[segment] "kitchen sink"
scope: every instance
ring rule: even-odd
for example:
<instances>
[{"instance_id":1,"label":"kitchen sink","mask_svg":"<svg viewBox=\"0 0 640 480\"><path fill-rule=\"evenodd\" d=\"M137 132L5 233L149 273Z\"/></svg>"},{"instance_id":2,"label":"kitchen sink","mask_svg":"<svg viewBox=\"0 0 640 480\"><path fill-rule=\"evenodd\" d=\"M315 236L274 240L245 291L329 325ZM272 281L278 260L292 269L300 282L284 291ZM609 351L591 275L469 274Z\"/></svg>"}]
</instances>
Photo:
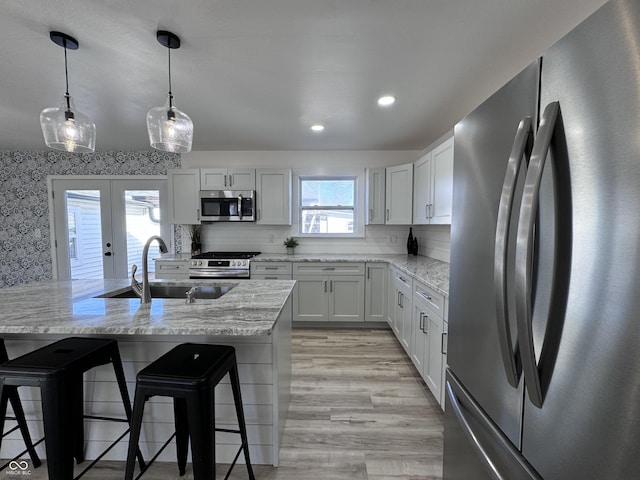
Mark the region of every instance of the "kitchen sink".
<instances>
[{"instance_id":1,"label":"kitchen sink","mask_svg":"<svg viewBox=\"0 0 640 480\"><path fill-rule=\"evenodd\" d=\"M191 298L198 299L216 299L222 296L231 290L236 285L195 285L191 284L185 285L164 285L151 283L150 288L152 298L169 298L186 299L186 292L194 287L198 288ZM130 286L125 290L119 289L115 291L109 292L96 296L96 298L139 298Z\"/></svg>"}]
</instances>

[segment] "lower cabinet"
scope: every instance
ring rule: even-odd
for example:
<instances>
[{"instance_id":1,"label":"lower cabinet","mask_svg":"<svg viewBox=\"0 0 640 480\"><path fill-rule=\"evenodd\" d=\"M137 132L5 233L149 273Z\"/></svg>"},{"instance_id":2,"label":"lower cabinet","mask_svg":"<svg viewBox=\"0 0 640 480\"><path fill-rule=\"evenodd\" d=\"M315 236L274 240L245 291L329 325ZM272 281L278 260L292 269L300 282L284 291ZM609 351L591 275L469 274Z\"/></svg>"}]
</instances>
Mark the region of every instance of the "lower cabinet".
<instances>
[{"instance_id":1,"label":"lower cabinet","mask_svg":"<svg viewBox=\"0 0 640 480\"><path fill-rule=\"evenodd\" d=\"M434 291L419 281L415 281L414 286L411 357L412 361L436 399L443 405L443 373L446 366L446 334L444 318L444 296Z\"/></svg>"},{"instance_id":2,"label":"lower cabinet","mask_svg":"<svg viewBox=\"0 0 640 480\"><path fill-rule=\"evenodd\" d=\"M365 321L370 322L383 322L387 321L387 298L388 300L387 289L388 265L384 263L371 262L366 264L365 295Z\"/></svg>"},{"instance_id":3,"label":"lower cabinet","mask_svg":"<svg viewBox=\"0 0 640 480\"><path fill-rule=\"evenodd\" d=\"M311 262L293 262L293 277L296 281L293 303L294 321L303 322L307 321L330 322L363 322L365 317L365 267L363 263L333 263Z\"/></svg>"},{"instance_id":4,"label":"lower cabinet","mask_svg":"<svg viewBox=\"0 0 640 480\"><path fill-rule=\"evenodd\" d=\"M407 353L410 354L411 341L412 335L411 323L412 315L412 285L413 279L392 266L389 270L389 285L390 294L388 299L389 321L393 331Z\"/></svg>"}]
</instances>

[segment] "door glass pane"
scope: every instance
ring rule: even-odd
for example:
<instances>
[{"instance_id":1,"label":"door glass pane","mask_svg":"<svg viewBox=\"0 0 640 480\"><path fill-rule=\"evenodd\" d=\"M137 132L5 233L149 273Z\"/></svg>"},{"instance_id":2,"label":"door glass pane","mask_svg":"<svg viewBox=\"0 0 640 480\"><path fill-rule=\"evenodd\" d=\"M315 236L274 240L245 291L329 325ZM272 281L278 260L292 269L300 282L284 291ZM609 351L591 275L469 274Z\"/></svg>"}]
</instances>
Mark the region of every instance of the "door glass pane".
<instances>
[{"instance_id":1,"label":"door glass pane","mask_svg":"<svg viewBox=\"0 0 640 480\"><path fill-rule=\"evenodd\" d=\"M99 190L65 190L65 196L68 245L71 279L103 278L103 259L100 203L101 199Z\"/></svg>"},{"instance_id":2,"label":"door glass pane","mask_svg":"<svg viewBox=\"0 0 640 480\"><path fill-rule=\"evenodd\" d=\"M130 274L132 265L136 263L141 273L142 269L142 251L145 243L151 236L160 235L160 195L159 190L125 190L125 215L127 258L127 270ZM160 253L157 241L153 243L149 249L148 262L149 273L155 272L155 263L153 259L159 257Z\"/></svg>"}]
</instances>

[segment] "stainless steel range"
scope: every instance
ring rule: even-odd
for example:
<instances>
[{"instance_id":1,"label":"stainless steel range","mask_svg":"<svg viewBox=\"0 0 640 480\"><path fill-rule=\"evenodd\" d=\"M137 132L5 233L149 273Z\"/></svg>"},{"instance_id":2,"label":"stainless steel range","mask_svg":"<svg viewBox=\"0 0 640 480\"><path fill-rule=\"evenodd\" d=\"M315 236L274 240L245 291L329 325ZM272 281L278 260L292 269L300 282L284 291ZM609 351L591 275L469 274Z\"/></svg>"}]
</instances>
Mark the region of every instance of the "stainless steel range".
<instances>
[{"instance_id":1,"label":"stainless steel range","mask_svg":"<svg viewBox=\"0 0 640 480\"><path fill-rule=\"evenodd\" d=\"M190 279L200 279L204 278L213 279L244 278L250 278L250 259L261 253L259 252L205 252L192 257L190 264L189 275Z\"/></svg>"}]
</instances>

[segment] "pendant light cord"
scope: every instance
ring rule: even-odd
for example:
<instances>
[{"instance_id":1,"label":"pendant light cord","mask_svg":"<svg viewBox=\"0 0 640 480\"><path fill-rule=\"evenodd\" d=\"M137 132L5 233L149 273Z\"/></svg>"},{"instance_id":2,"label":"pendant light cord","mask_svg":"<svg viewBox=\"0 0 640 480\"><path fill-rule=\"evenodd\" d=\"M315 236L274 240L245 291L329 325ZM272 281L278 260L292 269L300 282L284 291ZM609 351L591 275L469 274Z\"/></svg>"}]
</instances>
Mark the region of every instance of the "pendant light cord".
<instances>
[{"instance_id":1,"label":"pendant light cord","mask_svg":"<svg viewBox=\"0 0 640 480\"><path fill-rule=\"evenodd\" d=\"M170 109L173 108L173 97L172 93L171 76L171 48L167 46L168 54L168 72L169 94L169 105Z\"/></svg>"},{"instance_id":2,"label":"pendant light cord","mask_svg":"<svg viewBox=\"0 0 640 480\"><path fill-rule=\"evenodd\" d=\"M66 40L64 40L63 45L64 49L65 67L65 72L66 88L65 97L67 106L67 110L70 110L70 97L68 83L69 85L68 78L67 57L67 53Z\"/></svg>"}]
</instances>

